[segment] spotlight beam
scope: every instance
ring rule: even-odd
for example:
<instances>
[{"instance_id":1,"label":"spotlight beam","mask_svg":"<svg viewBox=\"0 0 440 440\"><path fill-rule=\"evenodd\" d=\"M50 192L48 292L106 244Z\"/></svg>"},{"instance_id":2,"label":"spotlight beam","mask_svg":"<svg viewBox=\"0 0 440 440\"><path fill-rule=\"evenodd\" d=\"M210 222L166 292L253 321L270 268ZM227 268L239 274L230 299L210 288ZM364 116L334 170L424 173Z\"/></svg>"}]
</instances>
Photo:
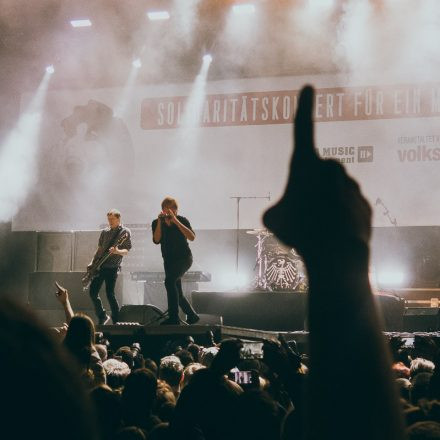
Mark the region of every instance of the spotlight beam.
<instances>
[{"instance_id":1,"label":"spotlight beam","mask_svg":"<svg viewBox=\"0 0 440 440\"><path fill-rule=\"evenodd\" d=\"M37 157L39 142L39 135L44 105L51 74L47 70L34 96L26 108L21 114L17 123L0 148L0 186L2 190L0 193L0 221L10 221L20 208L34 185L37 178Z\"/></svg>"}]
</instances>

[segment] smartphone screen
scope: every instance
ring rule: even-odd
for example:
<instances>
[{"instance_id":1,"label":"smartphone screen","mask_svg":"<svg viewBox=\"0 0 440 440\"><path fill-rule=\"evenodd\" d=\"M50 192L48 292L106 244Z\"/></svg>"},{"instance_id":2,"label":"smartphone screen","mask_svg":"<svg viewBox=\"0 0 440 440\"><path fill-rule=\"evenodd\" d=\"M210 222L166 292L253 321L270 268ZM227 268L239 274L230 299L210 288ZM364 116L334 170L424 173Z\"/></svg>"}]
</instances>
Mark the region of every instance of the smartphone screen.
<instances>
[{"instance_id":1,"label":"smartphone screen","mask_svg":"<svg viewBox=\"0 0 440 440\"><path fill-rule=\"evenodd\" d=\"M253 383L253 375L251 371L235 371L234 374L234 381L239 384L242 385L249 385Z\"/></svg>"},{"instance_id":2,"label":"smartphone screen","mask_svg":"<svg viewBox=\"0 0 440 440\"><path fill-rule=\"evenodd\" d=\"M263 342L249 341L245 341L241 350L240 351L240 358L243 359L259 359L263 358Z\"/></svg>"},{"instance_id":3,"label":"smartphone screen","mask_svg":"<svg viewBox=\"0 0 440 440\"><path fill-rule=\"evenodd\" d=\"M406 338L402 338L403 342L404 342L403 346L406 347L414 347L414 337L410 337Z\"/></svg>"}]
</instances>

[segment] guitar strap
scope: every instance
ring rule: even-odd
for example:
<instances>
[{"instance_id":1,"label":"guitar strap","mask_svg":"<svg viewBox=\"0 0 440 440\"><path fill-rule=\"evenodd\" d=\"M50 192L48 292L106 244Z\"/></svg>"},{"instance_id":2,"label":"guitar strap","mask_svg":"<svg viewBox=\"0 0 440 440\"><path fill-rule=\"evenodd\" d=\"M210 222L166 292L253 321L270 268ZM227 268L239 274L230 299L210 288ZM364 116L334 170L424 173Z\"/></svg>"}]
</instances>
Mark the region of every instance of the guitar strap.
<instances>
[{"instance_id":1,"label":"guitar strap","mask_svg":"<svg viewBox=\"0 0 440 440\"><path fill-rule=\"evenodd\" d=\"M101 254L100 258L102 258L102 256L106 255L108 251L117 241L119 235L122 229L122 226L118 226L115 230L113 234L111 239L109 240L108 244Z\"/></svg>"},{"instance_id":2,"label":"guitar strap","mask_svg":"<svg viewBox=\"0 0 440 440\"><path fill-rule=\"evenodd\" d=\"M116 228L107 248L105 251L106 254L110 248L115 245L122 230L122 225L121 225Z\"/></svg>"}]
</instances>

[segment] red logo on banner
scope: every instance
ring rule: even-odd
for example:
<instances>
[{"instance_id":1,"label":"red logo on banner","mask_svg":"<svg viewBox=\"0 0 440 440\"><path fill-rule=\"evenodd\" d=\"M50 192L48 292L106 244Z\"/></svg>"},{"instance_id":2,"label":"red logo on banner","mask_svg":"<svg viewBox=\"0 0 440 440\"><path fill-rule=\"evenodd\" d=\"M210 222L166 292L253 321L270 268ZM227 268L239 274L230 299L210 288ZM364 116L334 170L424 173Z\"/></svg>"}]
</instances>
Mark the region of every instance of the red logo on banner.
<instances>
[{"instance_id":1,"label":"red logo on banner","mask_svg":"<svg viewBox=\"0 0 440 440\"><path fill-rule=\"evenodd\" d=\"M316 122L368 120L425 117L440 116L440 89L439 85L409 86L377 87L325 88L316 90L314 118ZM199 123L199 127L213 127L279 124L291 123L297 105L298 89L283 91L255 92L207 95L202 104ZM141 126L144 130L161 129L172 129L181 126L188 97L184 96L171 97L149 98L143 100L141 110Z\"/></svg>"}]
</instances>

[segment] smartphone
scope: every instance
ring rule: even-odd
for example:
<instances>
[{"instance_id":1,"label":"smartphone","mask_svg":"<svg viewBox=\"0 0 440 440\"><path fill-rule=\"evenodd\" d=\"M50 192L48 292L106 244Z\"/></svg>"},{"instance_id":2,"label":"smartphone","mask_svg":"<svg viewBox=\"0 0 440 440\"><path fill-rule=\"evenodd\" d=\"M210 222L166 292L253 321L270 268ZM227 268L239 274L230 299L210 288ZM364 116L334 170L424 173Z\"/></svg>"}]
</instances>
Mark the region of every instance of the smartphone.
<instances>
[{"instance_id":1,"label":"smartphone","mask_svg":"<svg viewBox=\"0 0 440 440\"><path fill-rule=\"evenodd\" d=\"M414 337L410 337L406 338L402 338L403 343L403 347L408 348L413 348L414 346Z\"/></svg>"},{"instance_id":2,"label":"smartphone","mask_svg":"<svg viewBox=\"0 0 440 440\"><path fill-rule=\"evenodd\" d=\"M230 379L237 383L238 384L244 386L249 386L259 384L259 379L258 372L256 371L234 371L230 373Z\"/></svg>"},{"instance_id":3,"label":"smartphone","mask_svg":"<svg viewBox=\"0 0 440 440\"><path fill-rule=\"evenodd\" d=\"M240 351L240 359L262 359L263 357L263 342L251 341L243 341L243 346Z\"/></svg>"}]
</instances>

